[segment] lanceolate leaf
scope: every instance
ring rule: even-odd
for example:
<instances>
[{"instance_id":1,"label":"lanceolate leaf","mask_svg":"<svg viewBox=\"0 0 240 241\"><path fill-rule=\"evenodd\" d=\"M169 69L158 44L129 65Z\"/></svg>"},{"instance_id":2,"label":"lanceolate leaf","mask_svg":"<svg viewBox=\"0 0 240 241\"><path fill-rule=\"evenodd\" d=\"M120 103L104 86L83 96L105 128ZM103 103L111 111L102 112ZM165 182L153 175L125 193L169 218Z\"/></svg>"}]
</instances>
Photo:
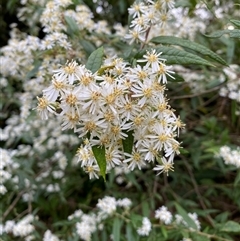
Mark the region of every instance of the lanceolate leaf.
<instances>
[{"instance_id":1,"label":"lanceolate leaf","mask_svg":"<svg viewBox=\"0 0 240 241\"><path fill-rule=\"evenodd\" d=\"M93 52L92 53L89 57L86 64L86 68L90 70L94 73L101 67L103 59L104 51L103 47L101 47L97 49Z\"/></svg>"},{"instance_id":2,"label":"lanceolate leaf","mask_svg":"<svg viewBox=\"0 0 240 241\"><path fill-rule=\"evenodd\" d=\"M222 30L216 31L212 33L209 35L205 35L206 37L213 38L218 38L222 36L224 34L229 34L230 38L240 38L240 29L235 29L231 30L225 29L227 30Z\"/></svg>"},{"instance_id":3,"label":"lanceolate leaf","mask_svg":"<svg viewBox=\"0 0 240 241\"><path fill-rule=\"evenodd\" d=\"M180 216L181 215L183 219L186 223L187 223L188 227L192 228L196 230L197 230L197 227L194 221L189 217L187 213L179 204L175 203L175 206Z\"/></svg>"},{"instance_id":4,"label":"lanceolate leaf","mask_svg":"<svg viewBox=\"0 0 240 241\"><path fill-rule=\"evenodd\" d=\"M68 26L71 30L74 34L75 33L79 31L78 25L77 25L76 21L72 18L68 16L66 16L64 17L66 22Z\"/></svg>"},{"instance_id":5,"label":"lanceolate leaf","mask_svg":"<svg viewBox=\"0 0 240 241\"><path fill-rule=\"evenodd\" d=\"M228 221L228 223L227 221L221 229L221 231L226 232L233 232L240 233L240 224L236 222L232 221Z\"/></svg>"},{"instance_id":6,"label":"lanceolate leaf","mask_svg":"<svg viewBox=\"0 0 240 241\"><path fill-rule=\"evenodd\" d=\"M106 161L105 152L105 148L103 145L102 147L98 146L93 146L92 149L94 156L97 161L98 165L100 169L100 173L103 177L106 182L105 174L106 176Z\"/></svg>"},{"instance_id":7,"label":"lanceolate leaf","mask_svg":"<svg viewBox=\"0 0 240 241\"><path fill-rule=\"evenodd\" d=\"M80 39L79 41L82 46L83 47L85 52L89 55L94 51L96 50L96 47L90 42L84 39Z\"/></svg>"},{"instance_id":8,"label":"lanceolate leaf","mask_svg":"<svg viewBox=\"0 0 240 241\"><path fill-rule=\"evenodd\" d=\"M240 28L240 20L237 20L233 19L229 21L231 22L236 26Z\"/></svg>"},{"instance_id":9,"label":"lanceolate leaf","mask_svg":"<svg viewBox=\"0 0 240 241\"><path fill-rule=\"evenodd\" d=\"M132 152L133 144L134 140L133 131L130 131L125 133L129 136L127 138L122 140L123 148L124 152L129 153L127 154L131 154Z\"/></svg>"},{"instance_id":10,"label":"lanceolate leaf","mask_svg":"<svg viewBox=\"0 0 240 241\"><path fill-rule=\"evenodd\" d=\"M38 60L34 62L34 68L32 70L27 73L26 78L29 79L33 77L37 74L38 71L40 66L41 66L42 63L43 62Z\"/></svg>"},{"instance_id":11,"label":"lanceolate leaf","mask_svg":"<svg viewBox=\"0 0 240 241\"><path fill-rule=\"evenodd\" d=\"M183 50L178 49L173 47L168 47L162 46L160 47L155 47L156 51L164 53L159 57L166 59L166 63L169 64L192 65L190 64L213 66L215 66L208 61L196 55Z\"/></svg>"},{"instance_id":12,"label":"lanceolate leaf","mask_svg":"<svg viewBox=\"0 0 240 241\"><path fill-rule=\"evenodd\" d=\"M218 55L214 52L202 45L191 41L189 40L184 39L172 36L160 36L158 37L154 37L151 41L151 42L156 43L166 44L175 45L190 49L196 51L196 52L208 57L224 65L227 65L227 63Z\"/></svg>"},{"instance_id":13,"label":"lanceolate leaf","mask_svg":"<svg viewBox=\"0 0 240 241\"><path fill-rule=\"evenodd\" d=\"M121 233L122 220L121 220L118 218L114 218L113 225L113 232L112 230L113 237L113 241L120 241Z\"/></svg>"}]
</instances>

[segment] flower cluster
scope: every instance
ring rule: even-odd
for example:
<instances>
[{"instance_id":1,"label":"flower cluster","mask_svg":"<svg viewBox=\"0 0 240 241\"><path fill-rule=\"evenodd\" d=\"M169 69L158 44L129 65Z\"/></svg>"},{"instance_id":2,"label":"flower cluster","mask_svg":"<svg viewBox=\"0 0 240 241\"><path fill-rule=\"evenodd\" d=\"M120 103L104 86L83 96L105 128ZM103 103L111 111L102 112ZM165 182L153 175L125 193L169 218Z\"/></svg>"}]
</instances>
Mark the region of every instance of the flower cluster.
<instances>
[{"instance_id":1,"label":"flower cluster","mask_svg":"<svg viewBox=\"0 0 240 241\"><path fill-rule=\"evenodd\" d=\"M138 42L142 43L146 42L150 31L152 26L157 26L161 28L164 26L169 19L168 11L174 7L175 1L173 0L159 0L155 2L150 0L144 0L146 1L134 2L134 3L128 10L129 14L132 18L131 23L129 27L130 27L129 33L125 35L125 39L129 41L129 44L132 44L134 42Z\"/></svg>"},{"instance_id":2,"label":"flower cluster","mask_svg":"<svg viewBox=\"0 0 240 241\"><path fill-rule=\"evenodd\" d=\"M224 160L225 164L230 165L228 164L232 165L237 166L235 167L240 168L240 147L236 148L238 149L233 150L228 146L222 146L220 149L219 156L221 156Z\"/></svg>"},{"instance_id":3,"label":"flower cluster","mask_svg":"<svg viewBox=\"0 0 240 241\"><path fill-rule=\"evenodd\" d=\"M166 225L171 223L172 221L172 216L171 212L168 211L167 207L163 206L161 207L155 211L155 218L160 220L161 221L165 224L166 224Z\"/></svg>"},{"instance_id":4,"label":"flower cluster","mask_svg":"<svg viewBox=\"0 0 240 241\"><path fill-rule=\"evenodd\" d=\"M90 178L97 178L99 169L98 165L92 150L93 146L104 146L107 165L107 171L116 166L127 164L130 170L139 169L143 168L147 163L158 161L160 165L157 165L154 170L162 172L167 172L173 169L173 161L174 155L179 153L180 143L175 139L179 132L179 129L184 127L180 119L173 112L164 93L166 86L167 78L173 78L171 68L165 64L165 60L160 58L161 53L151 50L146 53L138 62L144 64L133 67L119 58L106 58L103 65L98 72L93 73L83 65L79 65L76 61L67 62L66 65L56 70L53 76L51 86L43 90L43 96L38 99L39 103L36 109L43 119L48 119L49 112L54 113L59 116L62 122L62 130L72 129L77 133L79 137L84 139L83 143L76 152L82 167L89 174ZM133 147L131 152L126 152L123 147L123 141L131 137L133 138Z\"/></svg>"},{"instance_id":5,"label":"flower cluster","mask_svg":"<svg viewBox=\"0 0 240 241\"><path fill-rule=\"evenodd\" d=\"M98 200L97 207L98 208L97 213L93 213L86 214L81 210L76 210L73 214L68 217L69 220L75 220L76 222L76 232L82 240L87 241L91 240L91 237L94 232L98 230L102 230L103 228L103 224L104 220L113 215L118 211L122 212L123 211L127 211L130 207L132 204L131 200L127 198L120 199L116 199L113 197L109 196L105 196L104 198Z\"/></svg>"},{"instance_id":6,"label":"flower cluster","mask_svg":"<svg viewBox=\"0 0 240 241\"><path fill-rule=\"evenodd\" d=\"M7 221L3 227L3 233L6 233L11 234L15 237L24 237L26 241L27 240L31 240L31 234L35 229L34 225L31 223L33 222L35 218L32 214L29 214L23 218L18 222L16 222L12 220Z\"/></svg>"},{"instance_id":7,"label":"flower cluster","mask_svg":"<svg viewBox=\"0 0 240 241\"><path fill-rule=\"evenodd\" d=\"M225 77L225 79L223 75L222 74L221 79L222 81L227 80L225 85L221 88L219 94L221 95L219 96L227 97L237 102L239 106L238 105L239 110L235 112L237 113L236 114L240 115L240 78L239 71L240 67L237 65L230 65L230 66L223 69L223 70Z\"/></svg>"},{"instance_id":8,"label":"flower cluster","mask_svg":"<svg viewBox=\"0 0 240 241\"><path fill-rule=\"evenodd\" d=\"M152 227L150 226L152 226L150 221L147 217L143 217L142 224L142 226L137 229L137 233L141 236L148 236L150 232Z\"/></svg>"}]
</instances>

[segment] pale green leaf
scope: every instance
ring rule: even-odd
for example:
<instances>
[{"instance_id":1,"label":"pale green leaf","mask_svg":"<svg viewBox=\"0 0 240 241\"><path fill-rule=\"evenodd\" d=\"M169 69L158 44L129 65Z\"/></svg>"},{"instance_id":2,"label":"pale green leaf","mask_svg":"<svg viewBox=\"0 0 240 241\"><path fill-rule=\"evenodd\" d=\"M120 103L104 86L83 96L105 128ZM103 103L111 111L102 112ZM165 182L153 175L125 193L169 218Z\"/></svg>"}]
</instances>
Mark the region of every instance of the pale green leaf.
<instances>
[{"instance_id":1,"label":"pale green leaf","mask_svg":"<svg viewBox=\"0 0 240 241\"><path fill-rule=\"evenodd\" d=\"M34 66L32 70L27 73L26 78L27 79L31 79L29 78L35 77L38 71L40 66L42 65L42 61L37 60L37 61L34 62Z\"/></svg>"},{"instance_id":2,"label":"pale green leaf","mask_svg":"<svg viewBox=\"0 0 240 241\"><path fill-rule=\"evenodd\" d=\"M85 52L89 55L94 51L96 50L96 47L90 42L84 39L80 39L79 41L82 46L83 47Z\"/></svg>"},{"instance_id":3,"label":"pale green leaf","mask_svg":"<svg viewBox=\"0 0 240 241\"><path fill-rule=\"evenodd\" d=\"M231 22L236 26L240 28L240 20L237 20L233 19L229 21Z\"/></svg>"},{"instance_id":4,"label":"pale green leaf","mask_svg":"<svg viewBox=\"0 0 240 241\"><path fill-rule=\"evenodd\" d=\"M131 224L127 224L126 227L126 240L134 240L133 231L132 225Z\"/></svg>"},{"instance_id":5,"label":"pale green leaf","mask_svg":"<svg viewBox=\"0 0 240 241\"><path fill-rule=\"evenodd\" d=\"M77 33L79 30L78 26L76 22L72 17L68 16L64 16L66 22L68 26L73 33Z\"/></svg>"},{"instance_id":6,"label":"pale green leaf","mask_svg":"<svg viewBox=\"0 0 240 241\"><path fill-rule=\"evenodd\" d=\"M204 35L207 37L212 38L220 38L222 35L227 34L231 37L229 38L240 38L240 31L239 29L235 29L231 30L227 29L225 30L219 30L212 33L208 35Z\"/></svg>"},{"instance_id":7,"label":"pale green leaf","mask_svg":"<svg viewBox=\"0 0 240 241\"><path fill-rule=\"evenodd\" d=\"M113 241L120 241L121 228L122 222L119 218L114 218L113 225L113 232L112 230L113 236Z\"/></svg>"},{"instance_id":8,"label":"pale green leaf","mask_svg":"<svg viewBox=\"0 0 240 241\"><path fill-rule=\"evenodd\" d=\"M218 55L217 54L206 47L202 45L189 40L176 37L172 36L161 36L157 37L154 37L151 41L151 42L156 43L167 44L171 45L175 45L190 49L196 51L196 52L208 57L224 65L227 65L227 63Z\"/></svg>"},{"instance_id":9,"label":"pale green leaf","mask_svg":"<svg viewBox=\"0 0 240 241\"><path fill-rule=\"evenodd\" d=\"M240 224L236 222L232 221L229 221L225 223L221 229L222 232L231 232L240 233Z\"/></svg>"},{"instance_id":10,"label":"pale green leaf","mask_svg":"<svg viewBox=\"0 0 240 241\"><path fill-rule=\"evenodd\" d=\"M168 237L167 228L166 230L165 226L162 225L161 228L161 232L164 238L166 239Z\"/></svg>"},{"instance_id":11,"label":"pale green leaf","mask_svg":"<svg viewBox=\"0 0 240 241\"><path fill-rule=\"evenodd\" d=\"M200 65L215 66L212 64L208 61L196 55L183 50L178 49L173 47L167 47L163 46L159 47L158 46L155 48L158 52L162 52L161 58L162 58L166 59L166 63L169 64L192 65Z\"/></svg>"},{"instance_id":12,"label":"pale green leaf","mask_svg":"<svg viewBox=\"0 0 240 241\"><path fill-rule=\"evenodd\" d=\"M206 236L195 233L192 233L191 236L192 240L197 241L209 241L211 240L207 237Z\"/></svg>"},{"instance_id":13,"label":"pale green leaf","mask_svg":"<svg viewBox=\"0 0 240 241\"><path fill-rule=\"evenodd\" d=\"M88 59L86 64L86 68L93 72L94 74L101 66L103 61L104 51L103 47L101 47L97 49L93 52L91 54Z\"/></svg>"},{"instance_id":14,"label":"pale green leaf","mask_svg":"<svg viewBox=\"0 0 240 241\"><path fill-rule=\"evenodd\" d=\"M103 147L97 146L93 146L92 149L94 156L97 161L98 165L100 169L100 173L103 177L105 181L106 180L106 176L105 178L106 172L106 162L105 151L105 147L101 146Z\"/></svg>"}]
</instances>

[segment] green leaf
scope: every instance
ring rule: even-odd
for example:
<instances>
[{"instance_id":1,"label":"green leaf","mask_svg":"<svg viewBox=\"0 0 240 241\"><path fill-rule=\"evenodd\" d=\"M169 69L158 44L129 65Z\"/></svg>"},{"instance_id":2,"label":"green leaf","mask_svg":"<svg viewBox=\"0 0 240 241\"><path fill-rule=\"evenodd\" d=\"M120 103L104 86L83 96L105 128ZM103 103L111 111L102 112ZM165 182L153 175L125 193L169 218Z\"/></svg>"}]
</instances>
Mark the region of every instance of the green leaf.
<instances>
[{"instance_id":1,"label":"green leaf","mask_svg":"<svg viewBox=\"0 0 240 241\"><path fill-rule=\"evenodd\" d=\"M224 65L227 65L227 63L218 55L217 54L206 47L200 44L193 42L189 40L184 39L172 36L160 36L158 37L154 37L151 41L151 42L156 43L166 44L175 45L190 49L195 51L205 56L207 56L216 61Z\"/></svg>"},{"instance_id":2,"label":"green leaf","mask_svg":"<svg viewBox=\"0 0 240 241\"><path fill-rule=\"evenodd\" d=\"M143 218L142 215L140 215L132 213L130 216L130 218L135 229L139 227L140 226L141 226Z\"/></svg>"},{"instance_id":3,"label":"green leaf","mask_svg":"<svg viewBox=\"0 0 240 241\"><path fill-rule=\"evenodd\" d=\"M103 59L104 51L103 47L101 47L97 49L93 52L91 54L88 59L86 64L86 68L93 72L94 73L101 67Z\"/></svg>"},{"instance_id":4,"label":"green leaf","mask_svg":"<svg viewBox=\"0 0 240 241\"><path fill-rule=\"evenodd\" d=\"M175 73L170 75L174 77L174 79L168 76L167 75L167 80L170 82L184 82L185 81L182 76L179 75Z\"/></svg>"},{"instance_id":5,"label":"green leaf","mask_svg":"<svg viewBox=\"0 0 240 241\"><path fill-rule=\"evenodd\" d=\"M95 159L96 158L98 165L100 169L100 173L103 177L106 182L106 161L105 152L105 148L103 145L102 147L98 146L93 146L92 149Z\"/></svg>"},{"instance_id":6,"label":"green leaf","mask_svg":"<svg viewBox=\"0 0 240 241\"><path fill-rule=\"evenodd\" d=\"M187 223L188 227L192 228L196 230L197 230L197 228L196 224L188 215L188 214L179 204L175 203L175 206L180 216L181 215L183 219L186 223Z\"/></svg>"},{"instance_id":7,"label":"green leaf","mask_svg":"<svg viewBox=\"0 0 240 241\"><path fill-rule=\"evenodd\" d=\"M149 206L149 202L147 201L142 202L142 203L141 207L142 205L142 210L143 216L149 216L150 210Z\"/></svg>"},{"instance_id":8,"label":"green leaf","mask_svg":"<svg viewBox=\"0 0 240 241\"><path fill-rule=\"evenodd\" d=\"M68 16L64 16L66 22L68 26L73 33L77 33L79 30L78 26L76 22L72 17Z\"/></svg>"},{"instance_id":9,"label":"green leaf","mask_svg":"<svg viewBox=\"0 0 240 241\"><path fill-rule=\"evenodd\" d=\"M158 47L154 48L159 52L160 52L164 53L159 57L166 59L166 63L169 64L173 64L188 65L193 64L200 65L215 66L208 61L196 55L183 50L178 49L173 47L169 47L161 46L162 47Z\"/></svg>"},{"instance_id":10,"label":"green leaf","mask_svg":"<svg viewBox=\"0 0 240 241\"><path fill-rule=\"evenodd\" d=\"M235 29L231 30L225 29L227 30L219 30L212 33L208 35L204 35L207 37L212 38L220 38L223 34L227 34L231 37L229 38L240 38L240 31L239 29Z\"/></svg>"},{"instance_id":11,"label":"green leaf","mask_svg":"<svg viewBox=\"0 0 240 241\"><path fill-rule=\"evenodd\" d=\"M82 46L83 47L85 52L89 55L94 51L96 50L96 47L90 42L84 39L80 39L79 41Z\"/></svg>"},{"instance_id":12,"label":"green leaf","mask_svg":"<svg viewBox=\"0 0 240 241\"><path fill-rule=\"evenodd\" d=\"M32 70L27 73L26 78L27 79L31 79L29 78L35 77L38 71L38 70L42 63L43 62L38 60L34 62L34 66Z\"/></svg>"},{"instance_id":13,"label":"green leaf","mask_svg":"<svg viewBox=\"0 0 240 241\"><path fill-rule=\"evenodd\" d=\"M199 241L209 241L211 240L207 237L199 234L193 233L191 234L190 235L192 239L190 240Z\"/></svg>"},{"instance_id":14,"label":"green leaf","mask_svg":"<svg viewBox=\"0 0 240 241\"><path fill-rule=\"evenodd\" d=\"M240 20L237 20L233 19L229 21L234 24L236 26L240 28Z\"/></svg>"},{"instance_id":15,"label":"green leaf","mask_svg":"<svg viewBox=\"0 0 240 241\"><path fill-rule=\"evenodd\" d=\"M227 44L227 59L228 63L232 63L232 60L234 56L235 50L235 41L232 39L228 39L226 46Z\"/></svg>"},{"instance_id":16,"label":"green leaf","mask_svg":"<svg viewBox=\"0 0 240 241\"><path fill-rule=\"evenodd\" d=\"M121 225L122 223L120 219L118 218L114 218L113 227L113 233L112 231L113 235L113 241L120 241Z\"/></svg>"},{"instance_id":17,"label":"green leaf","mask_svg":"<svg viewBox=\"0 0 240 241\"><path fill-rule=\"evenodd\" d=\"M125 132L128 136L128 137L122 140L122 143L124 152L129 153L127 154L131 154L132 152L133 144L134 140L133 131L127 131L129 132Z\"/></svg>"},{"instance_id":18,"label":"green leaf","mask_svg":"<svg viewBox=\"0 0 240 241\"><path fill-rule=\"evenodd\" d=\"M236 186L240 185L240 170L238 170L238 172L234 181L234 187L236 187Z\"/></svg>"},{"instance_id":19,"label":"green leaf","mask_svg":"<svg viewBox=\"0 0 240 241\"><path fill-rule=\"evenodd\" d=\"M126 240L134 240L133 233L133 229L131 224L127 224L126 227Z\"/></svg>"},{"instance_id":20,"label":"green leaf","mask_svg":"<svg viewBox=\"0 0 240 241\"><path fill-rule=\"evenodd\" d=\"M166 230L165 226L161 225L161 233L162 233L164 238L166 239L168 237L167 228Z\"/></svg>"},{"instance_id":21,"label":"green leaf","mask_svg":"<svg viewBox=\"0 0 240 241\"><path fill-rule=\"evenodd\" d=\"M240 224L236 222L232 221L227 221L229 222L225 223L221 229L221 231L226 232L231 232L240 233Z\"/></svg>"}]
</instances>

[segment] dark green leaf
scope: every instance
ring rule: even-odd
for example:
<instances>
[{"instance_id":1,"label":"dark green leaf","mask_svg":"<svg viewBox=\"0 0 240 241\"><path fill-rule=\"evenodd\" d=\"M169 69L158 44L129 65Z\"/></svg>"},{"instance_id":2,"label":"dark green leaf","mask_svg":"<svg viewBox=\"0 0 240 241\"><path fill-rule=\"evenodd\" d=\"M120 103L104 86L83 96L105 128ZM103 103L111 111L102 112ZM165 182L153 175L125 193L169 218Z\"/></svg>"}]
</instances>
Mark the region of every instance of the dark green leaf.
<instances>
[{"instance_id":1,"label":"dark green leaf","mask_svg":"<svg viewBox=\"0 0 240 241\"><path fill-rule=\"evenodd\" d=\"M240 169L239 169L235 179L234 182L234 183L235 188L238 184L240 187Z\"/></svg>"},{"instance_id":2,"label":"dark green leaf","mask_svg":"<svg viewBox=\"0 0 240 241\"><path fill-rule=\"evenodd\" d=\"M142 210L143 216L149 216L150 210L149 206L149 202L148 201L144 201L143 203L142 201Z\"/></svg>"},{"instance_id":3,"label":"dark green leaf","mask_svg":"<svg viewBox=\"0 0 240 241\"><path fill-rule=\"evenodd\" d=\"M175 206L180 216L181 215L183 219L186 223L187 223L188 227L192 228L196 230L197 230L197 228L196 224L188 215L188 214L179 204L175 203Z\"/></svg>"},{"instance_id":4,"label":"dark green leaf","mask_svg":"<svg viewBox=\"0 0 240 241\"><path fill-rule=\"evenodd\" d=\"M93 72L94 73L101 67L103 59L104 51L103 47L101 47L97 49L93 52L91 54L88 59L86 64L86 68Z\"/></svg>"},{"instance_id":5,"label":"dark green leaf","mask_svg":"<svg viewBox=\"0 0 240 241\"><path fill-rule=\"evenodd\" d=\"M158 37L154 37L151 41L151 42L156 43L166 44L175 45L190 49L195 51L205 56L207 56L216 61L224 65L227 65L227 63L218 55L217 54L206 47L200 44L193 42L189 40L184 39L172 36L160 36Z\"/></svg>"},{"instance_id":6,"label":"dark green leaf","mask_svg":"<svg viewBox=\"0 0 240 241\"><path fill-rule=\"evenodd\" d=\"M162 58L166 59L166 63L169 64L192 65L190 64L213 66L210 62L196 55L183 50L178 49L173 47L167 47L163 46L159 47L157 45L156 49L158 52L162 52L161 58Z\"/></svg>"},{"instance_id":7,"label":"dark green leaf","mask_svg":"<svg viewBox=\"0 0 240 241\"><path fill-rule=\"evenodd\" d=\"M204 35L207 37L212 38L219 38L224 34L229 34L230 38L240 38L240 31L239 29L235 29L231 30L225 29L227 30L219 30L212 33L208 35Z\"/></svg>"},{"instance_id":8,"label":"dark green leaf","mask_svg":"<svg viewBox=\"0 0 240 241\"><path fill-rule=\"evenodd\" d=\"M236 222L232 221L227 221L229 222L225 223L221 229L221 231L226 232L231 232L240 233L240 224Z\"/></svg>"},{"instance_id":9,"label":"dark green leaf","mask_svg":"<svg viewBox=\"0 0 240 241\"><path fill-rule=\"evenodd\" d=\"M132 152L133 144L134 140L133 131L129 131L125 133L129 136L128 137L122 140L122 143L124 152L129 153L127 154L131 154Z\"/></svg>"},{"instance_id":10,"label":"dark green leaf","mask_svg":"<svg viewBox=\"0 0 240 241\"><path fill-rule=\"evenodd\" d=\"M95 146L93 146L92 149L95 159L96 158L98 165L100 169L100 173L103 177L106 182L106 176L105 178L106 172L106 162L105 151L105 147Z\"/></svg>"}]
</instances>

